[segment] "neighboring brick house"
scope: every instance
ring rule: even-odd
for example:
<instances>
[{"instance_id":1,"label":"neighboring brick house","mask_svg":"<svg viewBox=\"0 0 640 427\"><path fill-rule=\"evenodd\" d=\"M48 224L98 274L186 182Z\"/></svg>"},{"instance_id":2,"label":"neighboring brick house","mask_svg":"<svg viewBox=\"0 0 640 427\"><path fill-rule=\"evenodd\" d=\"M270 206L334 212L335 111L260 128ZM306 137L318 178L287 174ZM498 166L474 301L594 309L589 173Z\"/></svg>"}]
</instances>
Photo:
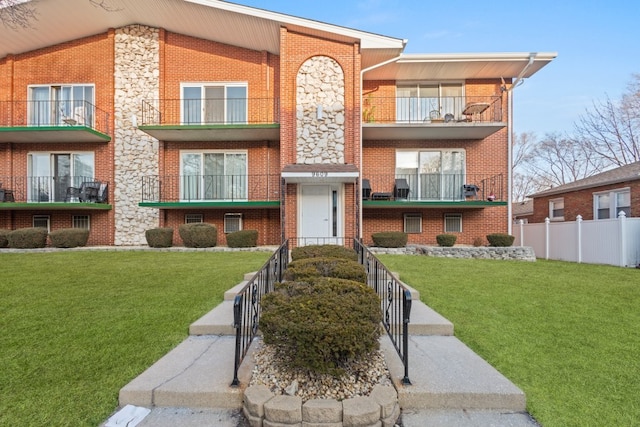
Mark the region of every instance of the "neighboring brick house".
<instances>
[{"instance_id":1,"label":"neighboring brick house","mask_svg":"<svg viewBox=\"0 0 640 427\"><path fill-rule=\"evenodd\" d=\"M373 232L395 230L408 232L410 243L434 243L437 233L457 233L459 243L469 244L490 232L506 232L510 225L510 149L512 88L520 79L528 78L555 58L556 53L404 54L404 40L224 2L144 1L122 0L118 9L105 10L86 1L71 6L63 0L36 3L41 18L29 28L0 28L0 229L44 226L51 230L72 227L90 227L90 245L135 245L145 243L145 229L203 221L218 226L221 245L226 244L225 233L239 229L258 229L260 244L276 244L290 238L299 244L345 242L360 237L369 244Z\"/></svg>"},{"instance_id":2,"label":"neighboring brick house","mask_svg":"<svg viewBox=\"0 0 640 427\"><path fill-rule=\"evenodd\" d=\"M581 215L584 220L605 219L614 218L623 211L627 217L640 217L640 161L600 173L596 175L534 194L530 196L533 200L533 214L529 222L544 222L547 217L552 221L575 221L577 216Z\"/></svg>"}]
</instances>

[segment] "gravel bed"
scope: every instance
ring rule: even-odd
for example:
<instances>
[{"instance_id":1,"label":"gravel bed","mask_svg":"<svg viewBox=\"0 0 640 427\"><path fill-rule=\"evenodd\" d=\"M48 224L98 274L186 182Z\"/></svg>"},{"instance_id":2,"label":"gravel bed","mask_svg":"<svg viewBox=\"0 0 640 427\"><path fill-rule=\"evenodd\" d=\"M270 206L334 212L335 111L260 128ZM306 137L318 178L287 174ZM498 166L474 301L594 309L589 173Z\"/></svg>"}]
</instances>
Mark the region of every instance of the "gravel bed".
<instances>
[{"instance_id":1,"label":"gravel bed","mask_svg":"<svg viewBox=\"0 0 640 427\"><path fill-rule=\"evenodd\" d=\"M255 366L253 370L250 385L264 384L276 395L287 394L300 396L303 402L313 399L327 399L332 398L339 401L358 396L368 396L376 384L393 385L390 376L382 351L378 350L356 361L352 361L344 367L345 375L339 378L335 378L329 375L320 375L294 370L287 366L286 360L278 360L272 347L261 342L254 354Z\"/></svg>"}]
</instances>

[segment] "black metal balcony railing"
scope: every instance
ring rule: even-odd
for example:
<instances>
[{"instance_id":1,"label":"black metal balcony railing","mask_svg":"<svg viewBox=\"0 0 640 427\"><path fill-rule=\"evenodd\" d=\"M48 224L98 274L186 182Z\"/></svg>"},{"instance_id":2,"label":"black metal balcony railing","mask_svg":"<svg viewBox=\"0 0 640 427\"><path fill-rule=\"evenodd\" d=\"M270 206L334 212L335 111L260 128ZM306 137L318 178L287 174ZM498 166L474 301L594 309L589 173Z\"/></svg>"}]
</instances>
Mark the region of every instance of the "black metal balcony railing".
<instances>
[{"instance_id":1,"label":"black metal balcony railing","mask_svg":"<svg viewBox=\"0 0 640 427\"><path fill-rule=\"evenodd\" d=\"M433 201L507 201L507 196L502 174L492 176L473 174L414 173L412 174L379 175L365 176L362 182L362 192L364 200L374 200L422 201L426 202Z\"/></svg>"},{"instance_id":2,"label":"black metal balcony railing","mask_svg":"<svg viewBox=\"0 0 640 427\"><path fill-rule=\"evenodd\" d=\"M411 292L405 285L398 281L392 273L358 240L354 239L353 243L360 263L365 266L367 274L367 284L376 291L380 299L382 315L382 323L404 366L404 377L402 381L406 385L410 384L408 369L409 365L408 354L409 327L412 302Z\"/></svg>"},{"instance_id":3,"label":"black metal balcony railing","mask_svg":"<svg viewBox=\"0 0 640 427\"><path fill-rule=\"evenodd\" d=\"M257 333L262 309L261 304L262 296L274 290L274 283L283 281L283 274L288 265L289 253L288 241L285 241L262 267L238 293L235 298L233 311L234 315L233 326L236 332L234 374L231 386L239 386L238 370L253 340Z\"/></svg>"},{"instance_id":4,"label":"black metal balcony railing","mask_svg":"<svg viewBox=\"0 0 640 427\"><path fill-rule=\"evenodd\" d=\"M38 176L16 177L0 176L0 187L4 194L11 194L12 201L18 203L108 203L108 182L85 176Z\"/></svg>"},{"instance_id":5,"label":"black metal balcony railing","mask_svg":"<svg viewBox=\"0 0 640 427\"><path fill-rule=\"evenodd\" d=\"M503 121L501 96L431 97L377 97L370 93L363 98L362 109L362 123L373 123L426 124L480 122L489 123Z\"/></svg>"},{"instance_id":6,"label":"black metal balcony railing","mask_svg":"<svg viewBox=\"0 0 640 427\"><path fill-rule=\"evenodd\" d=\"M142 100L142 126L167 125L236 125L272 124L279 123L279 106L278 99L270 98L208 98L204 99L176 99Z\"/></svg>"},{"instance_id":7,"label":"black metal balcony railing","mask_svg":"<svg viewBox=\"0 0 640 427\"><path fill-rule=\"evenodd\" d=\"M96 106L86 101L43 100L45 101L0 101L0 127L34 127L34 129L45 127L86 127L105 134L110 134L110 115Z\"/></svg>"},{"instance_id":8,"label":"black metal balcony railing","mask_svg":"<svg viewBox=\"0 0 640 427\"><path fill-rule=\"evenodd\" d=\"M277 174L263 175L172 175L160 176L156 175L143 177L142 188L142 202L158 202L165 203L170 202L227 201L280 201L280 176Z\"/></svg>"}]
</instances>

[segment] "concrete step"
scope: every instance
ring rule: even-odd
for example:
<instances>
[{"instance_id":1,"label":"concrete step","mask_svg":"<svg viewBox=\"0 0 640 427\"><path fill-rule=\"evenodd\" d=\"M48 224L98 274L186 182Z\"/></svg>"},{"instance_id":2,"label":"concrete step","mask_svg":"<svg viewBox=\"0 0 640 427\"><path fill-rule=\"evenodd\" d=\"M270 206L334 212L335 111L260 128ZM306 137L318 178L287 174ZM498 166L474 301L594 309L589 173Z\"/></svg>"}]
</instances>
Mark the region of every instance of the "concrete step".
<instances>
[{"instance_id":1,"label":"concrete step","mask_svg":"<svg viewBox=\"0 0 640 427\"><path fill-rule=\"evenodd\" d=\"M235 331L233 327L233 319L234 321L233 308L234 302L231 300L225 300L212 310L190 325L189 330L189 335L224 335L235 336Z\"/></svg>"},{"instance_id":2,"label":"concrete step","mask_svg":"<svg viewBox=\"0 0 640 427\"><path fill-rule=\"evenodd\" d=\"M527 412L520 412L489 410L442 410L436 409L429 410L425 409L421 410L408 409L402 411L402 427L452 427L450 426L460 427L496 426L505 427L541 427Z\"/></svg>"},{"instance_id":3,"label":"concrete step","mask_svg":"<svg viewBox=\"0 0 640 427\"><path fill-rule=\"evenodd\" d=\"M224 293L224 300L227 301L234 301L235 298L238 293L239 292L245 287L248 282L248 280L244 280L228 290Z\"/></svg>"},{"instance_id":4,"label":"concrete step","mask_svg":"<svg viewBox=\"0 0 640 427\"><path fill-rule=\"evenodd\" d=\"M419 300L412 300L412 304L410 317L409 330L409 335L431 335L452 336L454 333L454 326L452 323Z\"/></svg>"},{"instance_id":5,"label":"concrete step","mask_svg":"<svg viewBox=\"0 0 640 427\"><path fill-rule=\"evenodd\" d=\"M251 347L238 373L240 387L230 387L233 378L235 338L230 336L191 336L120 390L119 397L120 406L131 405L150 407L171 407L236 409L241 408L243 393L249 382L254 364L252 354L254 346Z\"/></svg>"},{"instance_id":6,"label":"concrete step","mask_svg":"<svg viewBox=\"0 0 640 427\"><path fill-rule=\"evenodd\" d=\"M404 368L389 338L385 336L380 340L392 378L398 390L400 405L403 409L439 409L496 410L518 412L524 412L526 405L525 395L522 391L455 337L451 336L409 336L409 378L412 385L403 385L401 381L404 375Z\"/></svg>"}]
</instances>

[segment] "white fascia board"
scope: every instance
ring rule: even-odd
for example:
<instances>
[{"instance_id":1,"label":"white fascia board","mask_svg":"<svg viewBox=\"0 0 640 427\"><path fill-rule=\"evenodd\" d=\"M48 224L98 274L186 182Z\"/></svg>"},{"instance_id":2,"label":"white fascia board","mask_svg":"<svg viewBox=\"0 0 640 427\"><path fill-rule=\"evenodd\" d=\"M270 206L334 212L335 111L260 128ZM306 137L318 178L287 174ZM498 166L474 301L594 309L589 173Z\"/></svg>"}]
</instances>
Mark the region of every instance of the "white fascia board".
<instances>
[{"instance_id":1,"label":"white fascia board","mask_svg":"<svg viewBox=\"0 0 640 427\"><path fill-rule=\"evenodd\" d=\"M391 37L367 32L308 19L237 4L219 0L185 0L185 1L205 6L212 7L227 11L256 17L280 23L304 27L329 33L334 33L345 37L349 37L361 41L361 47L364 49L379 49L392 48L403 49L406 43L406 40Z\"/></svg>"},{"instance_id":2,"label":"white fascia board","mask_svg":"<svg viewBox=\"0 0 640 427\"><path fill-rule=\"evenodd\" d=\"M533 56L534 60L549 61L557 58L557 52L509 52L505 53L447 53L425 54L402 54L397 63L424 62L478 62L527 61Z\"/></svg>"}]
</instances>

